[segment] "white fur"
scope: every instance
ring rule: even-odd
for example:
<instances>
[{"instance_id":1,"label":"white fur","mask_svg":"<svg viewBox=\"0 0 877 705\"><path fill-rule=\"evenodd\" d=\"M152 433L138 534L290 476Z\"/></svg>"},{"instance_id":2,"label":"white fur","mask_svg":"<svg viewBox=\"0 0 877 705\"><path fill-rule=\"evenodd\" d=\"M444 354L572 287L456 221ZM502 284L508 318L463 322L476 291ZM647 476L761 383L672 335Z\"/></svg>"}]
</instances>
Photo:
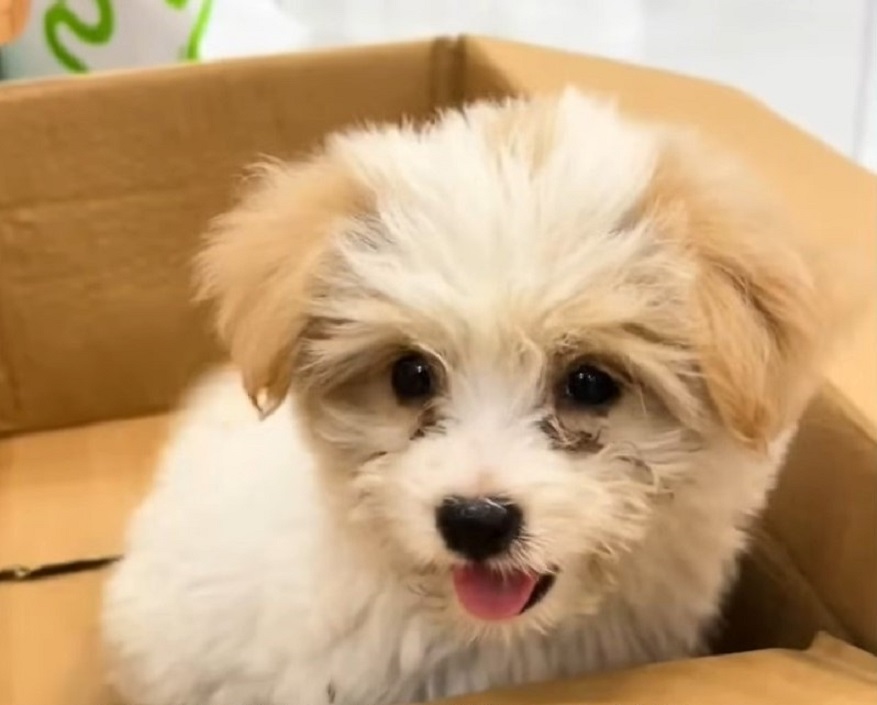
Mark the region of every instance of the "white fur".
<instances>
[{"instance_id":1,"label":"white fur","mask_svg":"<svg viewBox=\"0 0 877 705\"><path fill-rule=\"evenodd\" d=\"M406 423L372 409L327 409L319 425L290 400L261 422L232 371L213 376L192 397L160 468L156 487L132 521L126 558L108 586L104 622L114 682L133 704L162 705L392 705L696 654L732 576L747 522L765 503L789 434L782 434L765 455L745 448L715 422L688 425L632 394L600 424L604 449L579 457L551 448L536 426L540 384L551 364L530 329L564 323L553 319L571 298L579 302L576 323L600 328L648 312L648 323L684 331L690 323L682 312L694 277L672 251L657 246L647 223L625 224L625 217L649 185L659 144L657 134L619 119L612 110L569 93L556 114L557 143L536 177L512 145L497 158L477 127L495 108L482 106L450 115L423 134L412 129L374 130L333 139L327 151L376 194L377 217L345 224L336 248L345 266L324 275L335 294L312 304L311 314L348 319L343 346L333 337L310 348L323 363L357 345L370 346L370 326L391 323L417 340L447 366L449 390L442 406L442 432L413 443ZM538 606L507 624L475 624L455 603L448 573L455 562L435 532L433 510L444 495L488 490L510 494L524 506L533 538L510 564L560 570L555 586ZM661 380L671 400L694 394L682 380L689 356L672 347L628 340L630 356Z\"/></svg>"},{"instance_id":2,"label":"white fur","mask_svg":"<svg viewBox=\"0 0 877 705\"><path fill-rule=\"evenodd\" d=\"M332 682L338 704L351 705L406 703L507 685L573 675L688 655L697 645L704 620L712 616L743 537L735 527L742 508L758 509L772 474L770 467L743 463L732 455L699 470L704 473L675 498L676 508L665 516L630 561L617 592L595 615L575 618L550 631L522 634L513 639L468 643L418 609L419 597L407 591L386 568L335 530L313 475L313 458L300 438L291 405L260 423L232 373L213 378L187 413L185 423L165 459L154 493L138 512L130 532L128 557L110 585L105 621L110 646L116 651L116 678L130 702L154 705L308 705L328 702L327 685Z\"/></svg>"}]
</instances>

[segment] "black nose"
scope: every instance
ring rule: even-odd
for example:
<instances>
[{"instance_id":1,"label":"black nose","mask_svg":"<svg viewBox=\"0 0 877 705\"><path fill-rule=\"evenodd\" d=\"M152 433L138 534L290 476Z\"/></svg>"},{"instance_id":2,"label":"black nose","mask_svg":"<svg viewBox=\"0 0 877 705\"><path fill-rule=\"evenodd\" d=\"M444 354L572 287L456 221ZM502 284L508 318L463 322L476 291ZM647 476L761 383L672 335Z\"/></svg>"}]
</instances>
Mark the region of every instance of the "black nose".
<instances>
[{"instance_id":1,"label":"black nose","mask_svg":"<svg viewBox=\"0 0 877 705\"><path fill-rule=\"evenodd\" d=\"M438 529L448 548L466 558L475 561L480 561L504 552L520 534L523 521L522 511L517 505L505 499L489 497L472 499L459 497L447 497L436 510L436 521Z\"/></svg>"}]
</instances>

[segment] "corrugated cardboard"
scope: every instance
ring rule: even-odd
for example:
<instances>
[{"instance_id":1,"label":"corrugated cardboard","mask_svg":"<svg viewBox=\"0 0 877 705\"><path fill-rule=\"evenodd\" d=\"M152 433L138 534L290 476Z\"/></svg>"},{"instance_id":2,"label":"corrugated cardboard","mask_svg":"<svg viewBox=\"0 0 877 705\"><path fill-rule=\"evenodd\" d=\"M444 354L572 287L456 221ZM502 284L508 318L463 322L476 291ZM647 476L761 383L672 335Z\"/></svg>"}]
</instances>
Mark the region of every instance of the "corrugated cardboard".
<instances>
[{"instance_id":1,"label":"corrugated cardboard","mask_svg":"<svg viewBox=\"0 0 877 705\"><path fill-rule=\"evenodd\" d=\"M491 40L466 38L4 86L0 91L0 435L0 564L39 563L117 552L125 518L148 482L152 461L166 434L167 411L193 376L218 356L203 314L189 306L188 262L205 222L225 207L244 166L262 154L291 158L309 149L329 130L363 121L428 118L436 108L483 96L550 91L569 83L617 96L623 108L635 114L693 123L742 154L785 196L808 236L866 246L877 259L877 181L870 175L733 89L656 71ZM716 651L771 650L665 665L565 684L462 700L480 705L602 703L859 703L873 684L863 674L875 666L864 653L825 639L803 652L820 630L872 652L877 648L877 319L871 316L838 353L824 392L809 412L716 637ZM0 704L58 705L107 703L99 684L94 628L100 572L28 584L0 584Z\"/></svg>"}]
</instances>

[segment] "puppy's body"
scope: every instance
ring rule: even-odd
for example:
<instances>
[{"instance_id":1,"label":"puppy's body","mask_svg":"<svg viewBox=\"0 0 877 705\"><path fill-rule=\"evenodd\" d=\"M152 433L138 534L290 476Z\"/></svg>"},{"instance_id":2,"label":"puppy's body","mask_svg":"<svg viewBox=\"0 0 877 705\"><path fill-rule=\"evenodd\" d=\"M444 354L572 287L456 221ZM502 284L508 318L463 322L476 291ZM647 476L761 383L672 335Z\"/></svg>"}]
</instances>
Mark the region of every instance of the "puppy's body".
<instances>
[{"instance_id":1,"label":"puppy's body","mask_svg":"<svg viewBox=\"0 0 877 705\"><path fill-rule=\"evenodd\" d=\"M596 615L575 617L547 631L504 635L475 641L434 619L404 574L333 515L289 403L263 422L249 404L234 372L215 375L194 396L161 469L155 491L136 516L130 533L129 556L114 582L107 613L118 677L132 703L235 705L335 703L345 705L409 703L501 686L562 677L689 655L698 647L704 624L712 616L733 569L733 557L743 537L733 524L742 493L754 509L761 501L773 464L741 466L736 458L702 469L704 490L692 484L660 522L660 534L637 550L635 571L619 576L619 589ZM725 504L715 499L720 483L736 495Z\"/></svg>"},{"instance_id":2,"label":"puppy's body","mask_svg":"<svg viewBox=\"0 0 877 705\"><path fill-rule=\"evenodd\" d=\"M389 128L337 137L311 164L271 168L238 208L217 224L199 265L203 291L217 302L219 331L242 375L223 373L206 382L188 403L153 492L133 521L126 558L109 586L104 621L114 680L130 701L147 705L389 705L696 654L730 582L746 528L765 501L797 417L815 386L824 311L810 263L776 233L772 211L747 192L747 178L704 165L700 149L669 131L624 121L612 109L570 92L558 100L481 105L447 116L427 129ZM499 511L504 534L481 520ZM267 413L262 421L244 391Z\"/></svg>"}]
</instances>

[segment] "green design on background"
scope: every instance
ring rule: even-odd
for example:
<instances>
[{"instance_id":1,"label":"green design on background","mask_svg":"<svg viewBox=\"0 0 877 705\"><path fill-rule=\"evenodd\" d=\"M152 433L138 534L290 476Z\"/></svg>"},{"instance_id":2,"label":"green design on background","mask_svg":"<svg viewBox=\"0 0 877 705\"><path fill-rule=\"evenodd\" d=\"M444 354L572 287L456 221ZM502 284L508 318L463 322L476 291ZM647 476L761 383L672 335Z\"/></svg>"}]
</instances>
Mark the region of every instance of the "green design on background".
<instances>
[{"instance_id":1,"label":"green design on background","mask_svg":"<svg viewBox=\"0 0 877 705\"><path fill-rule=\"evenodd\" d=\"M111 0L94 0L98 10L98 18L95 24L87 24L68 7L65 0L60 0L48 8L44 16L43 28L47 44L51 52L62 65L71 72L82 73L89 71L87 66L61 43L58 34L59 28L66 27L83 43L94 45L105 44L113 34L115 22Z\"/></svg>"},{"instance_id":2,"label":"green design on background","mask_svg":"<svg viewBox=\"0 0 877 705\"><path fill-rule=\"evenodd\" d=\"M202 3L185 47L181 51L181 58L185 60L196 61L200 59L200 46L208 24L212 10L213 0L202 0ZM165 0L166 4L177 10L184 9L188 4L190 0Z\"/></svg>"},{"instance_id":3,"label":"green design on background","mask_svg":"<svg viewBox=\"0 0 877 705\"><path fill-rule=\"evenodd\" d=\"M50 51L60 64L70 72L83 73L88 71L86 64L71 51L61 40L59 35L62 28L68 29L79 41L92 46L106 44L113 35L115 27L115 17L111 0L94 0L98 13L97 21L91 24L82 20L76 13L67 6L66 0L58 0L45 11L43 26L45 39ZM212 13L213 0L203 0L199 9L185 46L180 49L180 59L194 61L200 60L200 47ZM165 0L166 5L175 10L184 10L191 0Z\"/></svg>"}]
</instances>

